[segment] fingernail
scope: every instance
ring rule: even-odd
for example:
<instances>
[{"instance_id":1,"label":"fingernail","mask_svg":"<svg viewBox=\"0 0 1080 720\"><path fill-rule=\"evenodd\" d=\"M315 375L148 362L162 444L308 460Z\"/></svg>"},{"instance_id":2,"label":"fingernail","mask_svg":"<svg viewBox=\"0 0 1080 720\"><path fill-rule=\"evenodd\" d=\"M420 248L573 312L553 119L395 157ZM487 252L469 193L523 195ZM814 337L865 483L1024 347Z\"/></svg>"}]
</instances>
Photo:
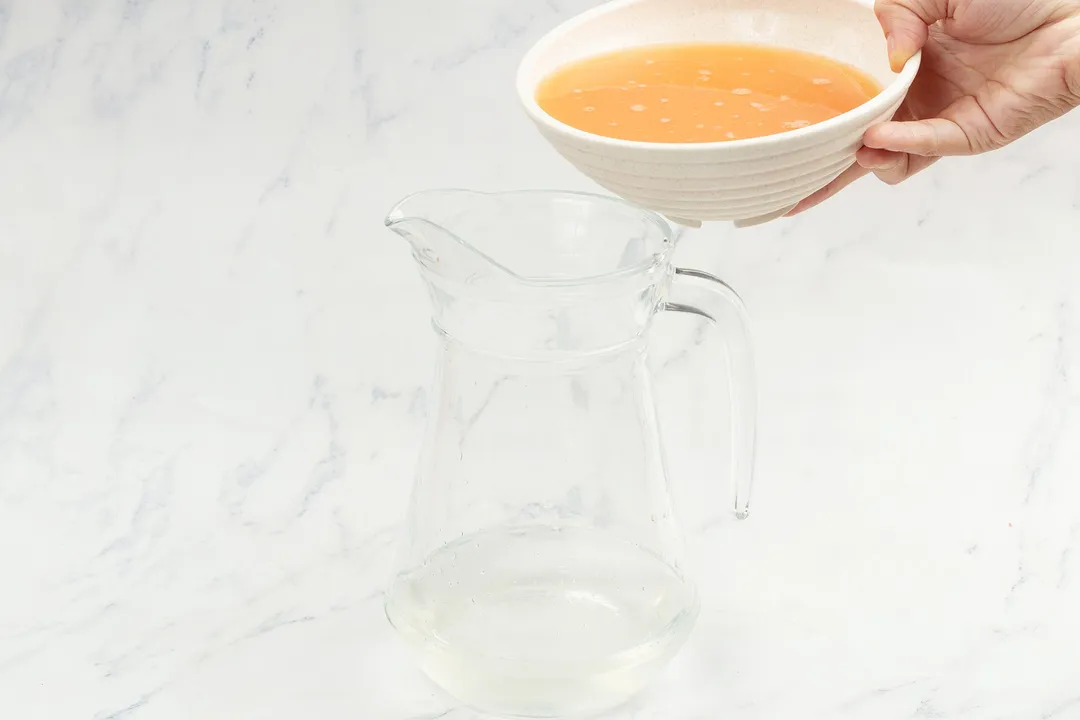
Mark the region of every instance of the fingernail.
<instances>
[{"instance_id":1,"label":"fingernail","mask_svg":"<svg viewBox=\"0 0 1080 720\"><path fill-rule=\"evenodd\" d=\"M898 73L902 70L906 62L907 58L903 57L901 53L898 52L895 37L891 34L886 35L887 45L887 52L891 68L893 72Z\"/></svg>"}]
</instances>

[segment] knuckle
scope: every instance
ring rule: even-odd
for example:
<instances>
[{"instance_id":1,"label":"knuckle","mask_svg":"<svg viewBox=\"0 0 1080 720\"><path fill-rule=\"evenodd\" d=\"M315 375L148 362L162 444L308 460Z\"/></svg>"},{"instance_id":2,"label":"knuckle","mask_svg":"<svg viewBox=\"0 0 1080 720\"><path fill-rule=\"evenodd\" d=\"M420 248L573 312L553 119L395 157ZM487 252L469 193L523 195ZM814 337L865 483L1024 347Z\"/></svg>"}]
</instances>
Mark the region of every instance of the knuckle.
<instances>
[{"instance_id":1,"label":"knuckle","mask_svg":"<svg viewBox=\"0 0 1080 720\"><path fill-rule=\"evenodd\" d=\"M943 154L943 148L944 144L942 136L942 129L936 126L932 126L932 130L929 134L929 150L928 155L938 157Z\"/></svg>"}]
</instances>

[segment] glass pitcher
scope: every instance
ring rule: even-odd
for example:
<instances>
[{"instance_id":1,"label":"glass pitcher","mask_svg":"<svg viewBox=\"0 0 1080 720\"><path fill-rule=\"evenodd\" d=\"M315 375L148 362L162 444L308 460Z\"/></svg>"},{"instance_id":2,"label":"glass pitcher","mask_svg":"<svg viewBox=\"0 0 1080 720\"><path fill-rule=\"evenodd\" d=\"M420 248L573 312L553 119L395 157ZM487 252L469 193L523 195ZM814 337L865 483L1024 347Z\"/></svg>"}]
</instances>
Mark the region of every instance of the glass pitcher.
<instances>
[{"instance_id":1,"label":"glass pitcher","mask_svg":"<svg viewBox=\"0 0 1080 720\"><path fill-rule=\"evenodd\" d=\"M387 216L386 225L409 241L431 298L439 351L434 410L424 441L395 578L386 596L386 616L413 649L424 672L458 700L484 712L519 717L580 717L616 706L638 692L679 649L695 621L699 608L697 589L685 570L683 537L673 511L646 363L647 332L658 310L692 313L712 320L724 332L732 387L734 515L746 517L752 476L756 403L751 349L742 301L725 283L704 273L671 266L674 230L662 217L610 197L555 191L486 192L425 191L403 199Z\"/></svg>"}]
</instances>

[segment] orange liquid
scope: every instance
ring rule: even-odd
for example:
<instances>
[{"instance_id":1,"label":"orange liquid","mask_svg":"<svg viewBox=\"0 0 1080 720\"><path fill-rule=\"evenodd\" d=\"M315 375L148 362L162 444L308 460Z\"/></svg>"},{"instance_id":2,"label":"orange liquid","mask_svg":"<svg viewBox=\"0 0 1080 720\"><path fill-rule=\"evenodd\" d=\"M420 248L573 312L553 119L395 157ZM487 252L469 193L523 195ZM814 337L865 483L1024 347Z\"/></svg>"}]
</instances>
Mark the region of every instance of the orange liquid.
<instances>
[{"instance_id":1,"label":"orange liquid","mask_svg":"<svg viewBox=\"0 0 1080 720\"><path fill-rule=\"evenodd\" d=\"M645 45L580 60L562 67L541 81L535 97L540 107L552 117L568 125L593 134L632 141L686 143L725 141L763 136L809 126L853 109L880 93L881 86L862 71L832 59L795 50L756 45L709 44Z\"/></svg>"}]
</instances>

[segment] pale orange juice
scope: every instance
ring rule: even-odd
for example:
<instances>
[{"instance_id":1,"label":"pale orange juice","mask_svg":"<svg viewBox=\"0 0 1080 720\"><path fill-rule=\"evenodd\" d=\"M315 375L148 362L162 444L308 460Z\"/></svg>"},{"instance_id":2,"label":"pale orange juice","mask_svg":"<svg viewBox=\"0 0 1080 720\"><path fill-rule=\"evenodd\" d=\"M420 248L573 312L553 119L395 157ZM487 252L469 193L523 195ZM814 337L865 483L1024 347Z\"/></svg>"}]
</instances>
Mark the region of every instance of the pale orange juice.
<instances>
[{"instance_id":1,"label":"pale orange juice","mask_svg":"<svg viewBox=\"0 0 1080 720\"><path fill-rule=\"evenodd\" d=\"M712 142L758 137L800 128L832 118L865 103L883 89L863 71L817 54L770 46L703 43L641 46L587 58L564 66L542 80L535 95L538 105L552 117L572 127L594 134L631 141L685 143Z\"/></svg>"}]
</instances>

